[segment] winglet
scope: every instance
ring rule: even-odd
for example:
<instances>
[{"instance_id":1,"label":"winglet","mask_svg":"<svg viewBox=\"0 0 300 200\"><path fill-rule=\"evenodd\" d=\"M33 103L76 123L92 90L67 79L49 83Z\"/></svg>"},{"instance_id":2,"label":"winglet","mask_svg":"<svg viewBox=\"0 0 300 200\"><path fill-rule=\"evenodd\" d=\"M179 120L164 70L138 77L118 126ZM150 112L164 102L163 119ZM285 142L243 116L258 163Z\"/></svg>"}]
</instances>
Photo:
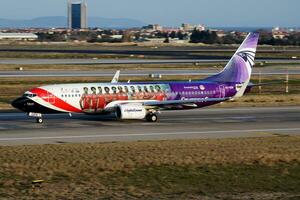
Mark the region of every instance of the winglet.
<instances>
[{"instance_id":1,"label":"winglet","mask_svg":"<svg viewBox=\"0 0 300 200\"><path fill-rule=\"evenodd\" d=\"M112 83L118 83L120 74L120 70L118 70L115 74L111 82Z\"/></svg>"}]
</instances>

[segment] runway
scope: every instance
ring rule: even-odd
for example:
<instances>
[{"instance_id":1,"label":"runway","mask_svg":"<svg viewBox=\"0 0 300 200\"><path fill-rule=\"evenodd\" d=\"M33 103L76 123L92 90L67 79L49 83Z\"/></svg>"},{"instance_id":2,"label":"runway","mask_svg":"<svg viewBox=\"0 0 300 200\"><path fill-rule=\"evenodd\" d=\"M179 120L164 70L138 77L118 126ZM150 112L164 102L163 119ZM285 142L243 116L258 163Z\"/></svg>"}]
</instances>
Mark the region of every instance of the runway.
<instances>
[{"instance_id":1,"label":"runway","mask_svg":"<svg viewBox=\"0 0 300 200\"><path fill-rule=\"evenodd\" d=\"M45 64L59 65L63 64L68 65L96 65L94 64L101 65L105 65L109 64L110 65L131 64L174 64L201 63L205 63L224 62L227 60L225 59L3 59L5 60L0 60L0 64L4 64L25 65L47 65Z\"/></svg>"},{"instance_id":2,"label":"runway","mask_svg":"<svg viewBox=\"0 0 300 200\"><path fill-rule=\"evenodd\" d=\"M126 141L156 140L179 139L208 138L224 138L247 137L263 137L275 135L300 135L300 107L272 107L268 108L211 108L187 111L174 111L161 113L160 118L158 123L150 123L143 121L118 121L112 116L97 116L75 115L71 118L66 114L51 115L45 116L45 124L36 124L34 119L28 117L22 113L0 113L0 145L21 145L44 144L78 143L87 142L103 142Z\"/></svg>"},{"instance_id":3,"label":"runway","mask_svg":"<svg viewBox=\"0 0 300 200\"><path fill-rule=\"evenodd\" d=\"M133 65L144 64L178 64L201 63L225 63L229 61L230 57L222 58L217 58L212 59L201 58L197 59L0 59L0 64L11 65L49 65L47 64L56 65L100 65L112 65L129 64ZM265 62L270 64L274 63L291 64L300 64L300 59L271 59L267 58L265 59L256 59L257 63L261 62Z\"/></svg>"}]
</instances>

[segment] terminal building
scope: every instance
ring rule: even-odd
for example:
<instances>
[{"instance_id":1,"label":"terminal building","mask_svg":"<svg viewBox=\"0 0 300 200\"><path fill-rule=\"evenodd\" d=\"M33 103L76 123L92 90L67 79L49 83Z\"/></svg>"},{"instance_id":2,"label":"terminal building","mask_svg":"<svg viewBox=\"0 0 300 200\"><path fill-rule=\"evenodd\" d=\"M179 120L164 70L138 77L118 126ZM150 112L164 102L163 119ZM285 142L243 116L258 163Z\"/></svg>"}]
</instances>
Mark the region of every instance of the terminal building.
<instances>
[{"instance_id":1,"label":"terminal building","mask_svg":"<svg viewBox=\"0 0 300 200\"><path fill-rule=\"evenodd\" d=\"M69 0L68 3L68 28L71 29L86 29L88 28L87 21L87 4L86 0L81 1L77 1Z\"/></svg>"}]
</instances>

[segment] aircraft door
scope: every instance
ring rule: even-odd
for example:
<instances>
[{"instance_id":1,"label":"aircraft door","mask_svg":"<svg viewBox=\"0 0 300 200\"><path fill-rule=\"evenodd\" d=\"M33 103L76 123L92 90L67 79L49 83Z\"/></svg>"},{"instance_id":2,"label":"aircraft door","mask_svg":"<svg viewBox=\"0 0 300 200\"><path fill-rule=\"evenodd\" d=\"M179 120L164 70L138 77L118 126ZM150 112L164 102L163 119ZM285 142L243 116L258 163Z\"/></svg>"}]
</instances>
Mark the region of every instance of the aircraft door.
<instances>
[{"instance_id":1,"label":"aircraft door","mask_svg":"<svg viewBox=\"0 0 300 200\"><path fill-rule=\"evenodd\" d=\"M225 86L224 85L220 85L219 88L219 92L220 96L218 97L222 98L225 98L226 97L226 93Z\"/></svg>"}]
</instances>

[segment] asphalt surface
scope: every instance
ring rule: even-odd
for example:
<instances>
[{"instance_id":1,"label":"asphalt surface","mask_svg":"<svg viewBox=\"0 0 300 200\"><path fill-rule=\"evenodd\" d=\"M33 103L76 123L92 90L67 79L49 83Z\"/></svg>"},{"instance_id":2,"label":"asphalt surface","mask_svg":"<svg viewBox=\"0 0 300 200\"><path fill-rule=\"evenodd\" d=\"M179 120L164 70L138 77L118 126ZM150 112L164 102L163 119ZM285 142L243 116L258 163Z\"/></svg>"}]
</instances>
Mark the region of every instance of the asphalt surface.
<instances>
[{"instance_id":1,"label":"asphalt surface","mask_svg":"<svg viewBox=\"0 0 300 200\"><path fill-rule=\"evenodd\" d=\"M152 140L181 139L208 138L224 138L247 137L264 137L278 135L300 135L300 107L271 107L269 108L211 108L187 111L179 111L163 112L159 117L159 123L149 123L142 120L138 121L118 121L111 116L97 116L75 115L71 118L66 114L52 115L45 116L45 120L44 124L36 124L34 119L28 117L22 113L0 113L0 145L4 146L11 145L55 144L70 143L97 142L129 141Z\"/></svg>"},{"instance_id":2,"label":"asphalt surface","mask_svg":"<svg viewBox=\"0 0 300 200\"><path fill-rule=\"evenodd\" d=\"M215 57L208 59L204 58L194 59L1 59L0 64L29 65L43 65L50 64L57 65L61 64L70 65L102 65L107 64L111 65L130 64L177 64L200 63L222 63L227 62L231 57L221 58ZM296 63L300 64L300 59L271 59L267 58L265 59L256 59L256 63L257 62L278 63L292 64Z\"/></svg>"},{"instance_id":3,"label":"asphalt surface","mask_svg":"<svg viewBox=\"0 0 300 200\"><path fill-rule=\"evenodd\" d=\"M36 77L113 77L116 71L117 70L104 70L82 71L65 71L67 70L59 71L50 71L0 71L0 78ZM185 76L195 76L202 75L206 76L213 75L221 71L218 69L212 69L190 70L166 70L154 69L150 70L143 69L139 70L125 70L121 71L121 76L137 77L141 77L148 76L153 74L156 75L158 74L164 76L178 75ZM255 68L253 74L254 76L259 74L264 75L286 75L287 73L293 75L300 75L300 69L289 70L289 71L281 69L270 69L266 68L262 69Z\"/></svg>"}]
</instances>

